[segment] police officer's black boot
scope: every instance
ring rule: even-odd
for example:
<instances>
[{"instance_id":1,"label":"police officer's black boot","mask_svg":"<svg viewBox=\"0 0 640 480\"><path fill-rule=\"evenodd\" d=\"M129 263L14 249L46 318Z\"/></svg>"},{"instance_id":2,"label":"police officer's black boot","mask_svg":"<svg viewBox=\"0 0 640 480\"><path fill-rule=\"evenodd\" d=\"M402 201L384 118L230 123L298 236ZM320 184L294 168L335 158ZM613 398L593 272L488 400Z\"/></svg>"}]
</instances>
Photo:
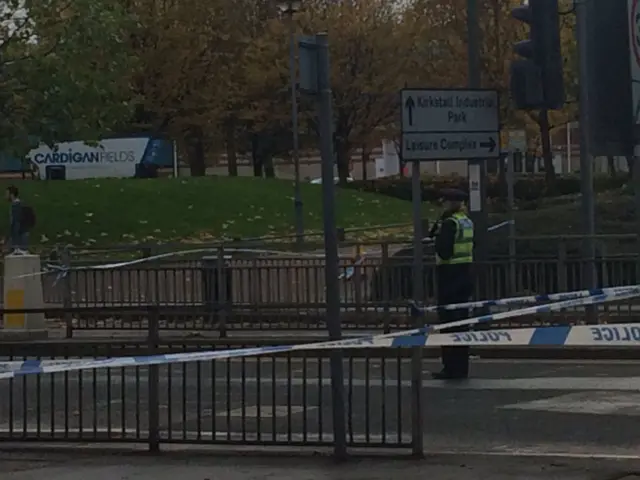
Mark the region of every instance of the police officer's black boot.
<instances>
[{"instance_id":1,"label":"police officer's black boot","mask_svg":"<svg viewBox=\"0 0 640 480\"><path fill-rule=\"evenodd\" d=\"M432 373L432 378L439 380L464 380L468 378L469 363L468 358L468 349L464 347L442 347L442 358L443 368L441 371Z\"/></svg>"}]
</instances>

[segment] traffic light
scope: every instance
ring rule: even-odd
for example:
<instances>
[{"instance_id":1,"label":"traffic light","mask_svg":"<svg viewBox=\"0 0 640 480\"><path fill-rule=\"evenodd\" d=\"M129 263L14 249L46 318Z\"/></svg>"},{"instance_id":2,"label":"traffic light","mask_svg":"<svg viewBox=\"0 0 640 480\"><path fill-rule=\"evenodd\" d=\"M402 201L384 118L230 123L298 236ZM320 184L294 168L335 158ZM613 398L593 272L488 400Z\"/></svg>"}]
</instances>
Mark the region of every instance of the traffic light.
<instances>
[{"instance_id":1,"label":"traffic light","mask_svg":"<svg viewBox=\"0 0 640 480\"><path fill-rule=\"evenodd\" d=\"M558 0L529 0L527 4L512 9L512 17L530 26L529 38L513 45L514 52L522 58L514 61L511 66L511 92L517 107L523 109L541 108L552 109L561 109L565 102L565 97L563 75L563 61L560 44L560 34Z\"/></svg>"}]
</instances>

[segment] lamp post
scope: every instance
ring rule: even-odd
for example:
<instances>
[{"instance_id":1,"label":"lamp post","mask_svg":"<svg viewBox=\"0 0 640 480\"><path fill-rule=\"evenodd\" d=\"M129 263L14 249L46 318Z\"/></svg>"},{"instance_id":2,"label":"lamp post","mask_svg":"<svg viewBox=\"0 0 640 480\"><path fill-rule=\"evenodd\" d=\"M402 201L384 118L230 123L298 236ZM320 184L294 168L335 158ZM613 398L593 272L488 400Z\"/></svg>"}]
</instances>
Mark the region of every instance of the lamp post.
<instances>
[{"instance_id":1,"label":"lamp post","mask_svg":"<svg viewBox=\"0 0 640 480\"><path fill-rule=\"evenodd\" d=\"M304 240L303 205L300 186L299 136L296 68L296 50L294 14L300 10L301 6L301 0L286 0L279 4L280 11L288 17L289 31L289 58L290 80L291 96L292 142L292 158L294 166L294 215L296 238L296 244L301 245Z\"/></svg>"}]
</instances>

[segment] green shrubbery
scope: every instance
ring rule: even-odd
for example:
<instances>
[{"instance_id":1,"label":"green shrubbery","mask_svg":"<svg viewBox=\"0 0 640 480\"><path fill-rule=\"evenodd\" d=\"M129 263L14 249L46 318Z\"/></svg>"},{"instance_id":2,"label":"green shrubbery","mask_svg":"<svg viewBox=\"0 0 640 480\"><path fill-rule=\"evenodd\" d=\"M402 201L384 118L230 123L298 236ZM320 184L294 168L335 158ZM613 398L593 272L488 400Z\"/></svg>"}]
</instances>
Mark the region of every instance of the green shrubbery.
<instances>
[{"instance_id":1,"label":"green shrubbery","mask_svg":"<svg viewBox=\"0 0 640 480\"><path fill-rule=\"evenodd\" d=\"M580 177L576 175L558 176L553 188L549 188L543 174L517 178L514 187L515 200L521 202L531 202L539 199L580 193ZM364 191L376 193L404 200L411 200L411 178L392 177L383 179L353 181L348 187ZM424 176L422 183L422 196L424 201L436 201L439 197L439 191L444 188L455 188L468 191L468 179L455 175L453 176ZM596 191L605 191L622 187L626 181L625 177L597 176L594 185ZM506 197L506 184L500 181L499 176L490 176L487 188L488 199L497 199Z\"/></svg>"}]
</instances>

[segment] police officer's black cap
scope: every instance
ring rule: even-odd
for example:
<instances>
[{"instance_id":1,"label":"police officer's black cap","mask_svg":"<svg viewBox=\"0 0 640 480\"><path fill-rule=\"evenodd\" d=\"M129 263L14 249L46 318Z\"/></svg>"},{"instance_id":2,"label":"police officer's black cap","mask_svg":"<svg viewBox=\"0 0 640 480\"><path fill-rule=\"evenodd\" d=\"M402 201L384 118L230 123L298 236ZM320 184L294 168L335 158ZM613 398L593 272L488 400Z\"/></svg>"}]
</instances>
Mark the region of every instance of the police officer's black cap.
<instances>
[{"instance_id":1,"label":"police officer's black cap","mask_svg":"<svg viewBox=\"0 0 640 480\"><path fill-rule=\"evenodd\" d=\"M463 191L458 189L449 188L440 190L440 196L443 200L465 202L468 198L467 193Z\"/></svg>"}]
</instances>

